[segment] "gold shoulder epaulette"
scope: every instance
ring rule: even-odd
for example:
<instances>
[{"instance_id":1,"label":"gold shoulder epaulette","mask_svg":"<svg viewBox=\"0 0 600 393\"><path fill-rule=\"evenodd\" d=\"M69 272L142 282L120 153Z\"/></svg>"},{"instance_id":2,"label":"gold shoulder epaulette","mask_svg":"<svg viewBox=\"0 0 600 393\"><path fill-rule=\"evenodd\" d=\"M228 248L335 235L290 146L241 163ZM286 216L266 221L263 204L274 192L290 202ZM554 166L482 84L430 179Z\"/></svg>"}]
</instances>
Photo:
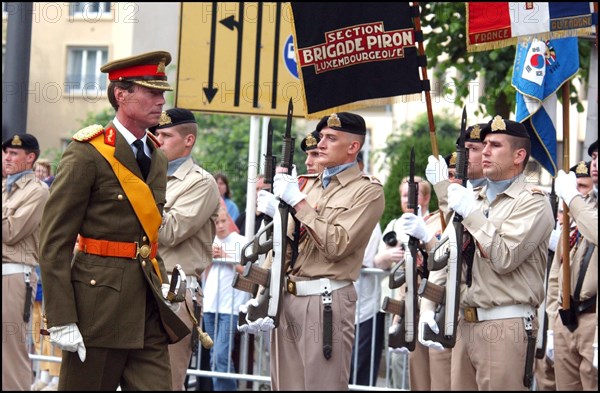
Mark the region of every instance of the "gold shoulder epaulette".
<instances>
[{"instance_id":1,"label":"gold shoulder epaulette","mask_svg":"<svg viewBox=\"0 0 600 393\"><path fill-rule=\"evenodd\" d=\"M383 185L375 176L367 174L363 174L363 178L367 178L369 179L371 183L376 184L383 186Z\"/></svg>"},{"instance_id":2,"label":"gold shoulder epaulette","mask_svg":"<svg viewBox=\"0 0 600 393\"><path fill-rule=\"evenodd\" d=\"M98 124L94 124L86 127L80 130L73 135L72 139L76 141L82 142L86 142L103 133L104 131L104 127Z\"/></svg>"},{"instance_id":3,"label":"gold shoulder epaulette","mask_svg":"<svg viewBox=\"0 0 600 393\"><path fill-rule=\"evenodd\" d=\"M149 138L153 141L156 147L160 147L161 145L161 144L157 138L154 134L148 131L146 133L148 137Z\"/></svg>"}]
</instances>

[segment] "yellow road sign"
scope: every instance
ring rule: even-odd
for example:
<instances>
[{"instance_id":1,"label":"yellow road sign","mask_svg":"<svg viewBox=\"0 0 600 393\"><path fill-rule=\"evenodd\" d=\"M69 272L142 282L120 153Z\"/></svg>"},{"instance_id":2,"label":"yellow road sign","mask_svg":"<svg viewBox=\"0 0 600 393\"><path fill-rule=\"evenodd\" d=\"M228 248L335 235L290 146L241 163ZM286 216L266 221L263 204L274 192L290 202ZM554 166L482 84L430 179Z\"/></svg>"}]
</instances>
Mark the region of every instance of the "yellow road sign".
<instances>
[{"instance_id":1,"label":"yellow road sign","mask_svg":"<svg viewBox=\"0 0 600 393\"><path fill-rule=\"evenodd\" d=\"M288 3L237 2L233 3L212 2L191 3L183 1L181 11L181 25L177 88L175 105L196 111L274 116L286 116L289 99L293 100L295 116L304 116L306 112L302 96L302 86L297 73L291 22L291 9Z\"/></svg>"}]
</instances>

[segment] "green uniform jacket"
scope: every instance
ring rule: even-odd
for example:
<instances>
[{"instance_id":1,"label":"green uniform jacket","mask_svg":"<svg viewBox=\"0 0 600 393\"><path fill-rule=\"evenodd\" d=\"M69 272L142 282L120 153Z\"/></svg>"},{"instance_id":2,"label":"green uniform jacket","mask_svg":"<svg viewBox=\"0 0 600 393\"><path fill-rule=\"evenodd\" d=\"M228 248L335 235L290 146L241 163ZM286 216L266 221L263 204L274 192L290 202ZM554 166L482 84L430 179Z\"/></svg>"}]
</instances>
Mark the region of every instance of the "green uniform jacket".
<instances>
[{"instance_id":1,"label":"green uniform jacket","mask_svg":"<svg viewBox=\"0 0 600 393\"><path fill-rule=\"evenodd\" d=\"M91 239L148 244L146 235L132 207L111 166L89 142L75 140L67 148L61 160L42 219L40 243L40 263L43 280L47 327L61 326L70 323L77 323L86 346L92 347L136 349L144 347L144 336L146 305L148 298L154 304L149 307L158 307L163 326L168 333L171 342L177 342L191 332L183 322L175 315L164 301L161 290L161 282L150 261L139 256L135 259L100 256L78 252L72 256L78 234ZM155 198L146 202L156 204L161 214L165 203L167 158L147 137L152 153L152 162L147 182ZM115 158L143 181L140 170L131 148L120 132L116 132ZM169 283L162 259L157 256L163 283ZM94 138L105 138L103 132ZM153 294L147 297L148 286ZM116 129L111 123L107 128Z\"/></svg>"}]
</instances>

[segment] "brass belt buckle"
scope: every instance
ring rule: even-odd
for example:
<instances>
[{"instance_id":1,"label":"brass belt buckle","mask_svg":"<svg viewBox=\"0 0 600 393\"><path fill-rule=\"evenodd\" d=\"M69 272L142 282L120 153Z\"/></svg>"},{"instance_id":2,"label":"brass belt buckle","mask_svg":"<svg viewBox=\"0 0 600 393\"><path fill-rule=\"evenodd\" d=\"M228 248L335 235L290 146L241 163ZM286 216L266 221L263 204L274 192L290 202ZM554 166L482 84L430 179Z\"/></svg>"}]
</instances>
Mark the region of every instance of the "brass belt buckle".
<instances>
[{"instance_id":1,"label":"brass belt buckle","mask_svg":"<svg viewBox=\"0 0 600 393\"><path fill-rule=\"evenodd\" d=\"M138 256L140 256L144 259L146 259L150 256L151 252L151 248L149 245L145 244L140 247L138 243L139 242L135 242L136 246L136 254L134 258L132 259L137 259Z\"/></svg>"},{"instance_id":2,"label":"brass belt buckle","mask_svg":"<svg viewBox=\"0 0 600 393\"><path fill-rule=\"evenodd\" d=\"M297 294L296 289L296 283L288 279L287 287L287 291L291 294L295 295Z\"/></svg>"},{"instance_id":3,"label":"brass belt buckle","mask_svg":"<svg viewBox=\"0 0 600 393\"><path fill-rule=\"evenodd\" d=\"M466 321L469 322L478 322L477 308L473 307L466 307L464 310L464 316Z\"/></svg>"}]
</instances>

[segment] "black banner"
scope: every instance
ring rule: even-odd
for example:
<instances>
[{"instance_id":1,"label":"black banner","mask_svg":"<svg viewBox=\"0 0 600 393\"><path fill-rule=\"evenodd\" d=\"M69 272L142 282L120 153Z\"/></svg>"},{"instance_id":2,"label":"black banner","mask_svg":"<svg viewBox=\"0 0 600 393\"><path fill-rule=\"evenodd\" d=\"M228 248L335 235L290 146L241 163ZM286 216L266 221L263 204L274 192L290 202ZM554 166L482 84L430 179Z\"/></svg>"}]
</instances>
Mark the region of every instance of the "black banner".
<instances>
[{"instance_id":1,"label":"black banner","mask_svg":"<svg viewBox=\"0 0 600 393\"><path fill-rule=\"evenodd\" d=\"M297 3L291 2L297 61L304 89L307 117L319 117L330 113L370 106L390 104L399 101L393 97L419 94L424 90L419 74L418 52L410 4L405 2L391 3Z\"/></svg>"}]
</instances>

